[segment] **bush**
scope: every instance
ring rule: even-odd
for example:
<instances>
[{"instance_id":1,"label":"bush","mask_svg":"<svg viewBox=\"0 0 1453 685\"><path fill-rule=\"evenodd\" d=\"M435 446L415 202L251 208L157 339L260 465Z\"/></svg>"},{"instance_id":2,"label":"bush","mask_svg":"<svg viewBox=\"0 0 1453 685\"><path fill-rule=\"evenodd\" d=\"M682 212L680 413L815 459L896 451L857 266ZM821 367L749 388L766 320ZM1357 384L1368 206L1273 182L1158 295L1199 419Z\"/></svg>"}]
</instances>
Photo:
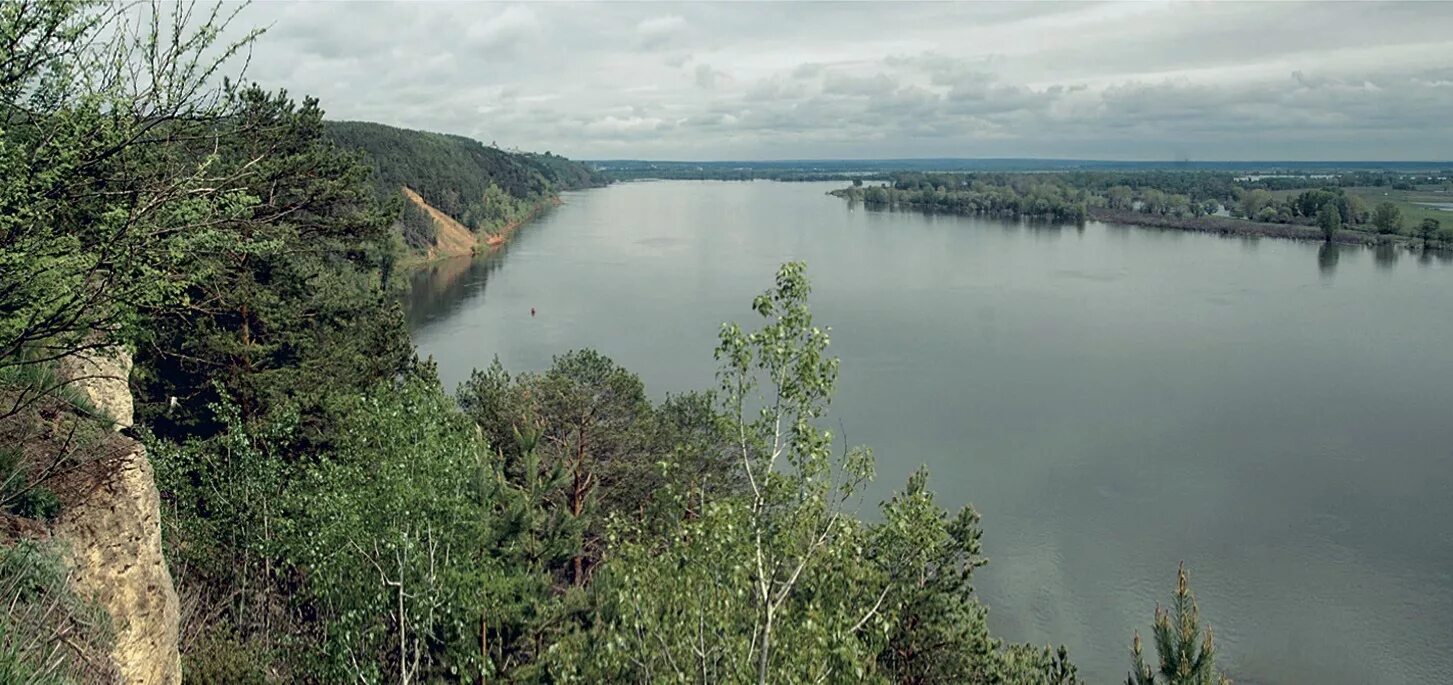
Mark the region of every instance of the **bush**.
<instances>
[{"instance_id":1,"label":"bush","mask_svg":"<svg viewBox=\"0 0 1453 685\"><path fill-rule=\"evenodd\" d=\"M264 685L269 682L266 666L271 660L265 646L239 637L230 631L215 628L202 636L183 655L182 668L184 681L190 685Z\"/></svg>"}]
</instances>

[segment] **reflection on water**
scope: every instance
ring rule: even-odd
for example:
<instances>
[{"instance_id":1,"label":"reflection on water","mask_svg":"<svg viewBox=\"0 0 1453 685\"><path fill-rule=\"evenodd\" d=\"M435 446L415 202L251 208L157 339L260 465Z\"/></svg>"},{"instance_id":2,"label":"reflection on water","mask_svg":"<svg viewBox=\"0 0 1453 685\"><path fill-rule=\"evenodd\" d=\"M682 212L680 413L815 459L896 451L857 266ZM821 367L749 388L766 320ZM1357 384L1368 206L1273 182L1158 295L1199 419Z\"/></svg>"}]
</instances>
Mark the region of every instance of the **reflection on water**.
<instances>
[{"instance_id":1,"label":"reflection on water","mask_svg":"<svg viewBox=\"0 0 1453 685\"><path fill-rule=\"evenodd\" d=\"M413 332L426 327L432 322L446 320L456 311L472 304L477 297L482 297L489 275L502 264L504 249L483 257L456 257L425 264L409 274L410 285L403 297L407 325Z\"/></svg>"},{"instance_id":2,"label":"reflection on water","mask_svg":"<svg viewBox=\"0 0 1453 685\"><path fill-rule=\"evenodd\" d=\"M1319 269L1324 277L1331 277L1335 272L1340 255L1340 247L1336 244L1324 241L1318 249L1317 257Z\"/></svg>"},{"instance_id":3,"label":"reflection on water","mask_svg":"<svg viewBox=\"0 0 1453 685\"><path fill-rule=\"evenodd\" d=\"M1219 657L1238 682L1346 684L1453 682L1453 526L1452 355L1408 355L1410 350L1453 339L1453 265L1439 257L1399 259L1396 250L1088 224L1083 227L849 208L819 184L661 182L623 185L568 196L564 205L517 236L506 255L435 264L416 274L409 315L421 353L434 355L447 388L497 355L509 370L541 369L569 348L594 347L639 374L653 394L714 387L712 352L721 321L752 319L749 304L784 260L807 260L815 320L832 327L832 350L843 362L829 424L878 455L878 478L864 500L869 509L924 465L944 506L972 504L983 514L988 565L974 575L994 629L1010 641L1067 644L1088 683L1123 680L1130 635L1171 592L1177 561L1187 561L1205 619L1216 628Z\"/></svg>"},{"instance_id":4,"label":"reflection on water","mask_svg":"<svg viewBox=\"0 0 1453 685\"><path fill-rule=\"evenodd\" d=\"M1382 243L1372 247L1374 260L1378 267L1385 270L1394 268L1398 261L1401 250L1399 246L1393 243Z\"/></svg>"}]
</instances>

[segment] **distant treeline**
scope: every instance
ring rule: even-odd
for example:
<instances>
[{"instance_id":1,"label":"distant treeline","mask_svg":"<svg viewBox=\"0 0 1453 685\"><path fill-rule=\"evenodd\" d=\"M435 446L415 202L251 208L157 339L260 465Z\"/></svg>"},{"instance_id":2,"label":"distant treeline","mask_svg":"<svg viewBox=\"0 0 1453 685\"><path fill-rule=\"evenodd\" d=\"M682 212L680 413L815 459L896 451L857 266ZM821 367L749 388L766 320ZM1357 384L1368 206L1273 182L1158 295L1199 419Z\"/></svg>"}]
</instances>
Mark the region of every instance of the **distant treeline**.
<instances>
[{"instance_id":1,"label":"distant treeline","mask_svg":"<svg viewBox=\"0 0 1453 685\"><path fill-rule=\"evenodd\" d=\"M1453 176L1453 161L1411 162L1376 162L1354 161L1313 162L1283 161L1174 162L1012 158L1000 159L935 159L799 160L723 161L596 160L588 163L615 180L653 179L722 180L834 180L842 178L861 178L865 180L887 180L891 175L906 172L938 173L949 172L1029 172L1120 171L1217 172L1229 175L1286 175L1367 174L1371 176L1418 174Z\"/></svg>"}]
</instances>

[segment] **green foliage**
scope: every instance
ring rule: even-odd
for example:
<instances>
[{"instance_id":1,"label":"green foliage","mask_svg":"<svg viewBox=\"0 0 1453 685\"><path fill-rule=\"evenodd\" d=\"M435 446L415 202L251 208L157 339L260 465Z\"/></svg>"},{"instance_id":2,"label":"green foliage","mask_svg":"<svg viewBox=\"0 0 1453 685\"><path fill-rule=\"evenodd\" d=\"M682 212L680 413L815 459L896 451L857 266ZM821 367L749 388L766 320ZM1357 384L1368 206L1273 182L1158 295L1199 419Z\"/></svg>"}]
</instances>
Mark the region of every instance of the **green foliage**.
<instances>
[{"instance_id":1,"label":"green foliage","mask_svg":"<svg viewBox=\"0 0 1453 685\"><path fill-rule=\"evenodd\" d=\"M557 191L602 185L606 181L591 168L552 154L510 153L462 136L407 130L366 122L328 122L327 137L343 148L362 152L371 168L371 180L380 198L396 197L405 186L419 193L429 204L476 231L495 231L524 218ZM422 233L410 230L410 219L405 215L403 228L407 243L415 247L433 244L432 233L428 243L421 242Z\"/></svg>"},{"instance_id":2,"label":"green foliage","mask_svg":"<svg viewBox=\"0 0 1453 685\"><path fill-rule=\"evenodd\" d=\"M669 397L657 408L652 406L638 377L593 350L580 350L558 356L547 372L511 377L496 361L488 370L476 371L458 391L460 406L474 420L504 460L507 475L520 484L533 476L545 478L542 495L576 520L584 535L568 569L552 569L563 579L581 585L602 554L607 518L618 517L642 523L681 516L680 502L671 495L678 483L716 493L743 486L728 451L729 439L723 417L713 408L712 394L694 393ZM531 447L536 464L527 464L525 446ZM563 481L541 475L557 471L566 475Z\"/></svg>"},{"instance_id":3,"label":"green foliage","mask_svg":"<svg viewBox=\"0 0 1453 685\"><path fill-rule=\"evenodd\" d=\"M1402 223L1401 212L1397 206L1390 202L1382 202L1377 205L1373 212L1371 220L1378 234L1396 234L1401 231Z\"/></svg>"},{"instance_id":4,"label":"green foliage","mask_svg":"<svg viewBox=\"0 0 1453 685\"><path fill-rule=\"evenodd\" d=\"M292 514L279 520L284 559L310 575L304 591L324 631L322 646L329 680L425 682L445 677L473 680L487 672L485 655L480 652L483 609L502 573L495 557L501 531L494 526L493 508L499 499L500 481L485 444L433 382L409 380L380 387L353 402L340 426L337 449L320 462L292 479L283 503Z\"/></svg>"},{"instance_id":5,"label":"green foliage","mask_svg":"<svg viewBox=\"0 0 1453 685\"><path fill-rule=\"evenodd\" d=\"M388 220L366 188L367 168L323 138L322 112L311 98L298 105L282 94L269 94L254 86L231 93L235 114L220 122L206 146L215 147L213 167L250 199L247 211L216 219L189 237L195 247L178 256L177 269L192 275L177 303L146 307L147 324L137 356L141 394L140 417L161 435L205 434L221 427L209 422L208 404L216 401L219 386L234 399L245 422L266 420L270 415L295 414L303 423L300 439L324 440L328 397L365 386L402 369L412 354L397 306L386 293L382 275L390 262Z\"/></svg>"},{"instance_id":6,"label":"green foliage","mask_svg":"<svg viewBox=\"0 0 1453 685\"><path fill-rule=\"evenodd\" d=\"M1320 206L1317 212L1317 222L1323 233L1326 241L1330 242L1335 238L1336 234L1341 228L1342 220L1341 214L1335 204L1329 201Z\"/></svg>"},{"instance_id":7,"label":"green foliage","mask_svg":"<svg viewBox=\"0 0 1453 685\"><path fill-rule=\"evenodd\" d=\"M1122 185L1117 185L1109 188L1106 193L1107 202L1107 206L1113 209L1128 210L1133 208L1133 192L1130 187Z\"/></svg>"},{"instance_id":8,"label":"green foliage","mask_svg":"<svg viewBox=\"0 0 1453 685\"><path fill-rule=\"evenodd\" d=\"M952 519L934 504L921 473L912 478L907 491L884 505L884 523L869 526L844 513L844 504L872 474L872 457L865 449L834 451L832 434L815 426L826 411L836 379L838 361L825 355L828 332L814 325L805 301L810 289L800 262L783 266L773 289L755 299L753 309L766 321L750 334L734 324L723 326L719 348L721 400L734 424L733 449L748 486L744 493L709 496L699 490L678 495L701 503L659 536L638 535L639 527L617 520L609 542L612 553L594 586L600 605L597 623L561 642L549 653L553 675L564 682L1074 682L1074 671L1059 653L1025 647L1005 649L987 633L983 608L973 599L968 577L981 563L977 514L967 509Z\"/></svg>"},{"instance_id":9,"label":"green foliage","mask_svg":"<svg viewBox=\"0 0 1453 685\"><path fill-rule=\"evenodd\" d=\"M1188 585L1188 576L1182 563L1178 570L1177 586L1169 610L1156 606L1152 635L1159 659L1158 669L1145 663L1140 637L1137 630L1132 643L1132 670L1126 685L1229 685L1229 681L1216 670L1214 659L1215 653L1212 632L1209 627L1202 632L1196 600Z\"/></svg>"},{"instance_id":10,"label":"green foliage","mask_svg":"<svg viewBox=\"0 0 1453 685\"><path fill-rule=\"evenodd\" d=\"M1441 233L1441 225L1439 220L1432 218L1425 218L1419 225L1417 232L1417 236L1423 240L1425 246L1434 239L1440 237Z\"/></svg>"},{"instance_id":11,"label":"green foliage","mask_svg":"<svg viewBox=\"0 0 1453 685\"><path fill-rule=\"evenodd\" d=\"M1020 216L1073 221L1083 221L1088 215L1087 194L1057 177L991 175L923 174L896 174L892 186L849 187L833 193L855 202L861 201L871 206L901 207L966 214L980 214L1016 217Z\"/></svg>"},{"instance_id":12,"label":"green foliage","mask_svg":"<svg viewBox=\"0 0 1453 685\"><path fill-rule=\"evenodd\" d=\"M266 685L269 681L267 667L273 657L259 641L247 641L240 638L226 626L206 626L205 632L190 642L187 649L182 655L182 670L184 683L200 685Z\"/></svg>"},{"instance_id":13,"label":"green foliage","mask_svg":"<svg viewBox=\"0 0 1453 685\"><path fill-rule=\"evenodd\" d=\"M547 152L541 154L523 153L522 158L537 168L550 182L553 188L563 190L570 190L604 186L607 182L606 177L591 166Z\"/></svg>"},{"instance_id":14,"label":"green foliage","mask_svg":"<svg viewBox=\"0 0 1453 685\"><path fill-rule=\"evenodd\" d=\"M425 371L341 400L333 447L306 460L291 459L295 422L277 421L251 428L227 399L215 406L223 433L177 446L162 441L154 446L158 485L167 501L167 543L184 595L220 614L211 625L190 627L199 636L185 647L191 672L226 682L229 674L250 673L243 655L268 664L267 679L392 681L476 678L494 671L496 662L484 646L502 638L502 616L519 616L548 593L548 579L524 570L522 559L532 547L521 539L534 529L521 523L522 494L504 481L497 463L476 430Z\"/></svg>"},{"instance_id":15,"label":"green foliage","mask_svg":"<svg viewBox=\"0 0 1453 685\"><path fill-rule=\"evenodd\" d=\"M157 486L163 501L163 533L168 561L183 602L208 609L193 620L208 616L221 625L184 625L183 634L199 636L195 642L183 642L183 655L197 655L197 663L228 662L226 655L208 657L210 652L227 652L227 642L272 632L285 633L298 620L285 600L289 585L285 569L276 564L283 546L278 536L279 521L288 514L282 506L286 486L296 475L279 446L289 443L296 421L275 423L249 430L235 404L225 395L212 407L222 431L206 438L194 437L181 444L154 438L148 440ZM224 640L218 634L230 634L234 637Z\"/></svg>"},{"instance_id":16,"label":"green foliage","mask_svg":"<svg viewBox=\"0 0 1453 685\"><path fill-rule=\"evenodd\" d=\"M412 248L421 250L426 249L435 244L437 233L437 225L431 216L423 209L413 202L402 202L401 207L399 221L403 239L406 245Z\"/></svg>"},{"instance_id":17,"label":"green foliage","mask_svg":"<svg viewBox=\"0 0 1453 685\"><path fill-rule=\"evenodd\" d=\"M209 156L178 156L158 141L202 135L221 108L206 90L220 73L221 65L255 34L229 46L216 42L229 17L193 16L188 8L131 8L60 0L0 4L0 34L8 48L0 65L0 367L51 361L78 350L98 347L137 332L139 307L169 300L188 275L175 269L176 240L203 221L247 202L211 175Z\"/></svg>"},{"instance_id":18,"label":"green foliage","mask_svg":"<svg viewBox=\"0 0 1453 685\"><path fill-rule=\"evenodd\" d=\"M1253 189L1241 193L1238 202L1238 208L1244 217L1261 219L1264 211L1274 202L1271 193L1263 189Z\"/></svg>"}]
</instances>

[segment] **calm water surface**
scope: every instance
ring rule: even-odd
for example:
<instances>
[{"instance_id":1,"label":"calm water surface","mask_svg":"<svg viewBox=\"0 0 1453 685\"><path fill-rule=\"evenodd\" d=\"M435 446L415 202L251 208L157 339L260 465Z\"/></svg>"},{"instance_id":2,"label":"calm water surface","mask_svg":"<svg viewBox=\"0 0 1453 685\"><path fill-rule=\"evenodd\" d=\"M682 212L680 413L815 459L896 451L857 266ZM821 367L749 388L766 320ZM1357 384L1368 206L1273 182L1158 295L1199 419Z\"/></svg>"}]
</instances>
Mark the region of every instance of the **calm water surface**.
<instances>
[{"instance_id":1,"label":"calm water surface","mask_svg":"<svg viewBox=\"0 0 1453 685\"><path fill-rule=\"evenodd\" d=\"M1124 680L1131 630L1148 631L1153 606L1172 592L1176 562L1186 560L1206 619L1214 626L1223 665L1239 683L1453 683L1453 296L1453 264L1407 252L1221 237L1093 224L1081 228L865 210L824 195L834 184L661 182L628 184L567 195L564 205L522 231L502 254L476 261L446 262L418 275L408 302L415 340L451 387L497 355L510 370L540 369L569 348L595 347L641 375L653 394L714 386L712 351L720 322L753 320L749 305L785 260L807 260L817 321L833 327L832 349L843 361L831 422L844 426L850 442L875 448L879 476L867 501L879 502L922 464L945 505L973 504L983 515L988 564L976 578L996 632L1015 641L1066 643L1090 683Z\"/></svg>"}]
</instances>

